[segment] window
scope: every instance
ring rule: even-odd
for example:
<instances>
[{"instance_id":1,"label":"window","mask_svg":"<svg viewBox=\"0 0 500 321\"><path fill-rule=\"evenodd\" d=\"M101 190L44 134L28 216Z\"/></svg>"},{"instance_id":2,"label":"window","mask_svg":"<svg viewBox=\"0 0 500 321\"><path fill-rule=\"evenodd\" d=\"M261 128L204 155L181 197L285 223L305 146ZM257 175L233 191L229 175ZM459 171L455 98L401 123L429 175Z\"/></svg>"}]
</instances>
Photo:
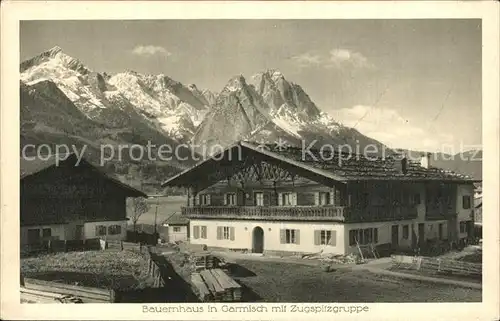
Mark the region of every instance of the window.
<instances>
[{"instance_id":1,"label":"window","mask_svg":"<svg viewBox=\"0 0 500 321\"><path fill-rule=\"evenodd\" d=\"M202 194L200 197L201 205L210 205L210 194Z\"/></svg>"},{"instance_id":2,"label":"window","mask_svg":"<svg viewBox=\"0 0 500 321\"><path fill-rule=\"evenodd\" d=\"M471 199L469 195L464 195L462 198L462 204L463 209L470 209L471 207Z\"/></svg>"},{"instance_id":3,"label":"window","mask_svg":"<svg viewBox=\"0 0 500 321\"><path fill-rule=\"evenodd\" d=\"M320 192L319 195L319 205L329 205L330 203L330 193L328 192Z\"/></svg>"},{"instance_id":4,"label":"window","mask_svg":"<svg viewBox=\"0 0 500 321\"><path fill-rule=\"evenodd\" d=\"M329 244L332 236L332 232L331 231L321 230L320 233L320 245L325 245Z\"/></svg>"},{"instance_id":5,"label":"window","mask_svg":"<svg viewBox=\"0 0 500 321\"><path fill-rule=\"evenodd\" d=\"M105 236L106 234L106 226L102 225L97 225L96 228L96 236Z\"/></svg>"},{"instance_id":6,"label":"window","mask_svg":"<svg viewBox=\"0 0 500 321\"><path fill-rule=\"evenodd\" d=\"M235 239L235 229L234 227L226 226L218 226L217 229L217 240L229 240L234 241ZM205 232L205 239L206 237L206 230Z\"/></svg>"},{"instance_id":7,"label":"window","mask_svg":"<svg viewBox=\"0 0 500 321\"><path fill-rule=\"evenodd\" d=\"M111 225L109 226L108 227L108 235L116 235L121 234L121 226L119 225Z\"/></svg>"},{"instance_id":8,"label":"window","mask_svg":"<svg viewBox=\"0 0 500 321\"><path fill-rule=\"evenodd\" d=\"M173 232L180 232L181 230L182 229L178 226L174 226L173 228Z\"/></svg>"},{"instance_id":9,"label":"window","mask_svg":"<svg viewBox=\"0 0 500 321\"><path fill-rule=\"evenodd\" d=\"M44 228L42 231L42 237L45 238L50 238L51 236L51 229L49 228Z\"/></svg>"},{"instance_id":10,"label":"window","mask_svg":"<svg viewBox=\"0 0 500 321\"><path fill-rule=\"evenodd\" d=\"M465 221L461 221L459 227L460 225L460 233L465 233L466 231L466 223Z\"/></svg>"},{"instance_id":11,"label":"window","mask_svg":"<svg viewBox=\"0 0 500 321\"><path fill-rule=\"evenodd\" d=\"M207 226L201 226L201 238L203 239L207 239Z\"/></svg>"},{"instance_id":12,"label":"window","mask_svg":"<svg viewBox=\"0 0 500 321\"><path fill-rule=\"evenodd\" d=\"M263 206L264 204L264 194L261 192L255 192L254 195L254 205L257 206Z\"/></svg>"},{"instance_id":13,"label":"window","mask_svg":"<svg viewBox=\"0 0 500 321\"><path fill-rule=\"evenodd\" d=\"M225 205L236 205L236 194L234 193L229 193L225 194Z\"/></svg>"},{"instance_id":14,"label":"window","mask_svg":"<svg viewBox=\"0 0 500 321\"><path fill-rule=\"evenodd\" d=\"M284 206L295 206L296 204L296 195L295 193L287 192L285 193L280 193L279 200L279 205Z\"/></svg>"},{"instance_id":15,"label":"window","mask_svg":"<svg viewBox=\"0 0 500 321\"><path fill-rule=\"evenodd\" d=\"M403 239L407 240L408 238L409 240L409 225L403 225L403 231L402 235Z\"/></svg>"},{"instance_id":16,"label":"window","mask_svg":"<svg viewBox=\"0 0 500 321\"><path fill-rule=\"evenodd\" d=\"M360 245L364 245L372 243L378 243L378 228L370 228L366 229L354 229L349 231L349 245L351 246L356 245L356 240Z\"/></svg>"},{"instance_id":17,"label":"window","mask_svg":"<svg viewBox=\"0 0 500 321\"><path fill-rule=\"evenodd\" d=\"M285 243L288 244L295 244L296 242L296 230L290 229L286 229L285 232Z\"/></svg>"},{"instance_id":18,"label":"window","mask_svg":"<svg viewBox=\"0 0 500 321\"><path fill-rule=\"evenodd\" d=\"M224 226L223 229L223 239L228 240L230 239L230 227Z\"/></svg>"}]
</instances>

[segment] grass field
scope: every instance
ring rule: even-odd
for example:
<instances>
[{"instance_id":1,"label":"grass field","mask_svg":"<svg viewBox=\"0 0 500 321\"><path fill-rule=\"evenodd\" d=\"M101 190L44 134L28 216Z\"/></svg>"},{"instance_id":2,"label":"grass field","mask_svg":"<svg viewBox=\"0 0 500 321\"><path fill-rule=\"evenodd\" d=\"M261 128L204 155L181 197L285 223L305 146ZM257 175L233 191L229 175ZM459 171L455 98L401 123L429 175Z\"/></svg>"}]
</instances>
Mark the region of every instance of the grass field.
<instances>
[{"instance_id":1,"label":"grass field","mask_svg":"<svg viewBox=\"0 0 500 321\"><path fill-rule=\"evenodd\" d=\"M304 265L252 260L236 260L237 268L232 274L235 278L251 291L254 301L271 302L363 302L367 303L374 302L378 303L385 302L481 302L481 291L477 290L445 285L440 285L390 277L373 274L369 272L357 270L338 270L334 272L323 272L320 267L308 266Z\"/></svg>"},{"instance_id":2,"label":"grass field","mask_svg":"<svg viewBox=\"0 0 500 321\"><path fill-rule=\"evenodd\" d=\"M126 250L122 251L107 250L105 251L90 251L47 254L35 257L25 258L21 259L21 270L25 277L28 277L92 287L117 289L126 290L142 288L150 285L151 281L147 276L148 268L147 261L141 254Z\"/></svg>"},{"instance_id":3,"label":"grass field","mask_svg":"<svg viewBox=\"0 0 500 321\"><path fill-rule=\"evenodd\" d=\"M141 215L138 221L138 224L154 224L154 217L157 205L157 201L159 201L158 204L157 223L159 224L166 219L176 212L181 212L181 206L186 206L186 196L169 196L156 199L148 199L149 207L149 211Z\"/></svg>"}]
</instances>

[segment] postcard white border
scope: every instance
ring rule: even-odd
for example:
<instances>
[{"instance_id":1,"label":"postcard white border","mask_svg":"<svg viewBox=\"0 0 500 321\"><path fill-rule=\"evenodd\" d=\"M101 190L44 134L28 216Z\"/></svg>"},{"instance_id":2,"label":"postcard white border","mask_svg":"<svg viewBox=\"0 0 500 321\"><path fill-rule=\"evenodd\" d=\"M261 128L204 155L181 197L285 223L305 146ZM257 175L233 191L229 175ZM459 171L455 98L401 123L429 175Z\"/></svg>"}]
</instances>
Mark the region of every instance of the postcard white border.
<instances>
[{"instance_id":1,"label":"postcard white border","mask_svg":"<svg viewBox=\"0 0 500 321\"><path fill-rule=\"evenodd\" d=\"M77 1L73 2L39 1L3 1L1 5L1 118L0 170L1 188L1 277L0 281L1 317L7 319L87 319L102 320L107 319L212 320L269 319L277 320L304 319L352 319L413 320L488 320L499 319L499 212L499 67L499 4L493 1L443 2L422 1L418 2L281 2L173 2ZM19 131L19 20L82 20L199 19L210 19L428 19L432 18L453 19L482 19L483 61L482 77L483 99L483 147L484 153L483 212L492 214L484 217L484 262L483 303L428 303L368 304L370 311L366 314L305 314L287 313L277 314L241 313L189 313L142 313L141 304L58 305L19 304ZM193 307L198 304L185 304Z\"/></svg>"}]
</instances>

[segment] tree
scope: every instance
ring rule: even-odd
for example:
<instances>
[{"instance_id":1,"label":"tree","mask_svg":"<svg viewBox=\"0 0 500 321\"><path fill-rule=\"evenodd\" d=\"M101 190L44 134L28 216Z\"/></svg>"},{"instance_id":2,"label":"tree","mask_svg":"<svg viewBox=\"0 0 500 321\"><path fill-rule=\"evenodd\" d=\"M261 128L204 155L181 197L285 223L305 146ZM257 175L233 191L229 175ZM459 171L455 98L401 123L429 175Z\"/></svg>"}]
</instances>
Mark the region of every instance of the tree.
<instances>
[{"instance_id":1,"label":"tree","mask_svg":"<svg viewBox=\"0 0 500 321\"><path fill-rule=\"evenodd\" d=\"M133 230L135 233L136 229L137 222L141 215L145 213L149 210L149 205L146 200L146 199L142 197L137 197L139 198L133 198L129 205L130 209L130 219L132 220L133 226Z\"/></svg>"}]
</instances>

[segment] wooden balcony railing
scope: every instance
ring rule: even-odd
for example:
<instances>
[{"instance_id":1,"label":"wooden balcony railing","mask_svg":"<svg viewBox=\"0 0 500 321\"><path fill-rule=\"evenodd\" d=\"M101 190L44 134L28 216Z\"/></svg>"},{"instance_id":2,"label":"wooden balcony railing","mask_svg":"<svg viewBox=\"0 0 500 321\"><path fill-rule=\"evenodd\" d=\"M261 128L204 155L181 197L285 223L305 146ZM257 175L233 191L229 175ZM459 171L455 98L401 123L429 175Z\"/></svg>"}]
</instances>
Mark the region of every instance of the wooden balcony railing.
<instances>
[{"instance_id":1,"label":"wooden balcony railing","mask_svg":"<svg viewBox=\"0 0 500 321\"><path fill-rule=\"evenodd\" d=\"M416 206L371 206L363 208L350 208L349 212L349 216L345 221L354 222L363 222L386 221L392 221L405 220L416 219L418 216L418 212Z\"/></svg>"},{"instance_id":2,"label":"wooden balcony railing","mask_svg":"<svg viewBox=\"0 0 500 321\"><path fill-rule=\"evenodd\" d=\"M279 206L194 206L192 207L182 207L182 214L190 218L212 218L245 219L272 220L311 220L322 221L326 220L339 221L344 221L344 207L326 206L293 206L289 207Z\"/></svg>"}]
</instances>

